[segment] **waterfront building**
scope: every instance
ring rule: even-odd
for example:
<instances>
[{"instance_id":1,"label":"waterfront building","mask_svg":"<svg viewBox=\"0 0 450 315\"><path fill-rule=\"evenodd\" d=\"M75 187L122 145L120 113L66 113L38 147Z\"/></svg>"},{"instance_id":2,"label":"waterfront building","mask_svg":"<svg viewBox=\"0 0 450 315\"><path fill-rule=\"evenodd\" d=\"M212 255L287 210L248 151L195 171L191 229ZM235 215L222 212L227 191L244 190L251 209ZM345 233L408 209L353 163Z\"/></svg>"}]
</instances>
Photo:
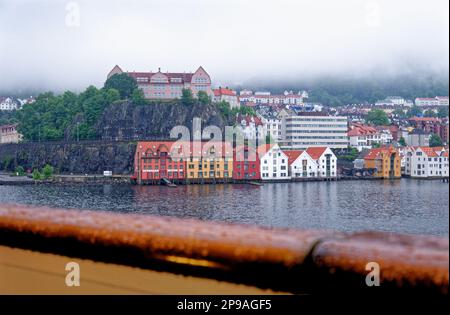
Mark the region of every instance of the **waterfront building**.
<instances>
[{"instance_id":1,"label":"waterfront building","mask_svg":"<svg viewBox=\"0 0 450 315\"><path fill-rule=\"evenodd\" d=\"M211 79L208 73L200 66L194 73L176 73L162 72L160 68L157 72L125 72L136 80L138 86L143 92L146 99L170 99L181 98L183 89L190 89L195 97L199 91L205 91L210 97L214 97L211 87ZM107 77L108 78L115 74L125 73L120 67L116 65L110 72Z\"/></svg>"},{"instance_id":2,"label":"waterfront building","mask_svg":"<svg viewBox=\"0 0 450 315\"><path fill-rule=\"evenodd\" d=\"M172 158L173 155L178 157L185 153L187 154L190 152L183 152L183 146L178 143L170 141L139 141L137 145L135 156L135 164L134 176L138 183L158 183L162 180L176 181L183 180L186 176L186 158Z\"/></svg>"},{"instance_id":3,"label":"waterfront building","mask_svg":"<svg viewBox=\"0 0 450 315\"><path fill-rule=\"evenodd\" d=\"M240 105L236 91L226 88L222 88L220 87L219 89L215 89L213 90L214 98L213 97L214 102L220 102L224 101L229 103L230 104L230 108L238 108L241 106Z\"/></svg>"},{"instance_id":4,"label":"waterfront building","mask_svg":"<svg viewBox=\"0 0 450 315\"><path fill-rule=\"evenodd\" d=\"M258 154L260 157L260 171L262 180L285 180L290 179L288 166L288 157L281 149L278 144L266 144L258 147Z\"/></svg>"},{"instance_id":5,"label":"waterfront building","mask_svg":"<svg viewBox=\"0 0 450 315\"><path fill-rule=\"evenodd\" d=\"M19 104L13 98L9 97L0 97L0 110L3 111L10 111L19 109Z\"/></svg>"},{"instance_id":6,"label":"waterfront building","mask_svg":"<svg viewBox=\"0 0 450 315\"><path fill-rule=\"evenodd\" d=\"M225 181L233 179L233 149L231 143L227 142L205 142L195 141L191 143L191 153L186 163L186 179L189 181Z\"/></svg>"},{"instance_id":7,"label":"waterfront building","mask_svg":"<svg viewBox=\"0 0 450 315\"><path fill-rule=\"evenodd\" d=\"M17 130L17 124L10 124L8 125L4 125L0 126L0 144L11 143L17 143L21 141L22 140L22 136Z\"/></svg>"},{"instance_id":8,"label":"waterfront building","mask_svg":"<svg viewBox=\"0 0 450 315\"><path fill-rule=\"evenodd\" d=\"M337 176L337 157L329 147L310 147L306 149L306 153L316 162L317 168L317 177L324 177L328 178Z\"/></svg>"},{"instance_id":9,"label":"waterfront building","mask_svg":"<svg viewBox=\"0 0 450 315\"><path fill-rule=\"evenodd\" d=\"M335 149L343 149L348 147L349 143L347 134L348 130L347 117L343 116L328 116L324 113L317 113L304 113L297 115L293 115L284 117L281 124L282 136L281 145L286 148L299 150L311 147L329 147Z\"/></svg>"},{"instance_id":10,"label":"waterfront building","mask_svg":"<svg viewBox=\"0 0 450 315\"><path fill-rule=\"evenodd\" d=\"M313 159L311 157L306 151L300 150L287 150L283 152L288 156L289 174L292 179L299 178L313 178L318 176L318 167L317 162Z\"/></svg>"},{"instance_id":11,"label":"waterfront building","mask_svg":"<svg viewBox=\"0 0 450 315\"><path fill-rule=\"evenodd\" d=\"M428 147L421 146L417 147L406 147L405 162L404 175L416 178L440 178L449 176L449 169L448 150L442 147Z\"/></svg>"},{"instance_id":12,"label":"waterfront building","mask_svg":"<svg viewBox=\"0 0 450 315\"><path fill-rule=\"evenodd\" d=\"M261 180L260 171L260 161L257 149L253 147L245 145L246 146L239 146L234 149L233 166L233 179L238 180Z\"/></svg>"},{"instance_id":13,"label":"waterfront building","mask_svg":"<svg viewBox=\"0 0 450 315\"><path fill-rule=\"evenodd\" d=\"M365 168L375 169L376 171L374 174L375 177L388 179L389 178L401 178L401 159L399 151L390 145L389 147L375 148L370 150L364 158L364 164Z\"/></svg>"}]
</instances>

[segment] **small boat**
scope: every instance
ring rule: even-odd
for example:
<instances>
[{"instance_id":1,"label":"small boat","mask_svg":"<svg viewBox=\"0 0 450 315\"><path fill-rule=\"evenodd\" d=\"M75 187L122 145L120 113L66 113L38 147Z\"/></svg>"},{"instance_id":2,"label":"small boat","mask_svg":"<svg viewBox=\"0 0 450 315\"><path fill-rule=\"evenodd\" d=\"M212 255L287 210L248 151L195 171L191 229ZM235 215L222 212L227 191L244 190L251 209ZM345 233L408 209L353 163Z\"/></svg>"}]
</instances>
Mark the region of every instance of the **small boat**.
<instances>
[{"instance_id":1,"label":"small boat","mask_svg":"<svg viewBox=\"0 0 450 315\"><path fill-rule=\"evenodd\" d=\"M166 178L162 178L161 180L161 184L166 186L169 187L177 187L177 185L176 185L170 181L170 180Z\"/></svg>"},{"instance_id":2,"label":"small boat","mask_svg":"<svg viewBox=\"0 0 450 315\"><path fill-rule=\"evenodd\" d=\"M256 182L252 181L247 184L251 185L258 186L263 186L263 184L259 182Z\"/></svg>"}]
</instances>

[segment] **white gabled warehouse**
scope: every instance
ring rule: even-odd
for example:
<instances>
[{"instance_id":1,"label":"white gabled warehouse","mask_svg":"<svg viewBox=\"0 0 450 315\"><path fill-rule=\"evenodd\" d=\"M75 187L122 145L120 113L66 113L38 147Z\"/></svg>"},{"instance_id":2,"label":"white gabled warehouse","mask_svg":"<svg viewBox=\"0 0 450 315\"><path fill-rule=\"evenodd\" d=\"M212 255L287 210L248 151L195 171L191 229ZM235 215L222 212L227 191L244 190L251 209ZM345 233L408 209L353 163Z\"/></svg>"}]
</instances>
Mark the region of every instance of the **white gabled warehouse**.
<instances>
[{"instance_id":1,"label":"white gabled warehouse","mask_svg":"<svg viewBox=\"0 0 450 315\"><path fill-rule=\"evenodd\" d=\"M317 177L337 177L337 158L333 152L329 147L309 147L306 151L312 159L316 162L317 166Z\"/></svg>"},{"instance_id":2,"label":"white gabled warehouse","mask_svg":"<svg viewBox=\"0 0 450 315\"><path fill-rule=\"evenodd\" d=\"M262 180L285 180L290 179L288 165L288 157L280 148L277 143L272 145L261 145L258 149L258 153L260 157L260 171Z\"/></svg>"},{"instance_id":3,"label":"white gabled warehouse","mask_svg":"<svg viewBox=\"0 0 450 315\"><path fill-rule=\"evenodd\" d=\"M306 151L300 150L289 150L284 152L288 157L289 169L291 178L312 178L317 177L317 164Z\"/></svg>"},{"instance_id":4,"label":"white gabled warehouse","mask_svg":"<svg viewBox=\"0 0 450 315\"><path fill-rule=\"evenodd\" d=\"M449 177L449 169L448 150L442 147L409 147L406 149L404 174L416 178Z\"/></svg>"}]
</instances>

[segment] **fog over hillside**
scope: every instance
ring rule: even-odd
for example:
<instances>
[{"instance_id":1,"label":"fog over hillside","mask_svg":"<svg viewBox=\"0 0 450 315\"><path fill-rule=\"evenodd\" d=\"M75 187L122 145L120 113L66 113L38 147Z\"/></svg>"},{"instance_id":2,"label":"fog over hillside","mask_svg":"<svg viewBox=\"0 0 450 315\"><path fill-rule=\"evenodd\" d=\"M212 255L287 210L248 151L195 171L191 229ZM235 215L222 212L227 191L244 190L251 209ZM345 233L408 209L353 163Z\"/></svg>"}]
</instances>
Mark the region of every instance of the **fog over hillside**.
<instances>
[{"instance_id":1,"label":"fog over hillside","mask_svg":"<svg viewBox=\"0 0 450 315\"><path fill-rule=\"evenodd\" d=\"M160 66L163 71L194 71L200 64L211 74L214 84L238 86L262 82L292 85L311 84L318 78L363 78L430 77L445 80L448 75L449 45L449 2L445 0L396 0L324 0L320 1L304 0L226 0L151 0L147 1L101 0L96 1L30 0L0 0L0 38L4 49L0 49L0 90L18 94L46 90L62 91L68 89L79 91L91 84L101 87L109 70L116 64L129 71L156 71Z\"/></svg>"}]
</instances>

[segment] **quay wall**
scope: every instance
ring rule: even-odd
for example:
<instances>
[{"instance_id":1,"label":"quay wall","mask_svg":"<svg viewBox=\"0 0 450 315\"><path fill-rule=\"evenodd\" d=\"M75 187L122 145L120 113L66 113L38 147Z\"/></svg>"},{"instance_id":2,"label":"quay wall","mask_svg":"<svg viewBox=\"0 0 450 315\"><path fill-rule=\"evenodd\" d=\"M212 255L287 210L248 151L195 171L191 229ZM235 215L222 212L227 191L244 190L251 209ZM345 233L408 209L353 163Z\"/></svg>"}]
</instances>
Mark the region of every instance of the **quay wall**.
<instances>
[{"instance_id":1,"label":"quay wall","mask_svg":"<svg viewBox=\"0 0 450 315\"><path fill-rule=\"evenodd\" d=\"M134 156L136 148L136 142L130 141L96 141L64 142L59 142L24 143L18 144L6 144L0 145L0 170L7 171L14 171L15 168L20 165L26 170L40 169L47 164L53 166L56 174L103 174L103 171L111 171L117 175L130 175L133 171Z\"/></svg>"}]
</instances>

